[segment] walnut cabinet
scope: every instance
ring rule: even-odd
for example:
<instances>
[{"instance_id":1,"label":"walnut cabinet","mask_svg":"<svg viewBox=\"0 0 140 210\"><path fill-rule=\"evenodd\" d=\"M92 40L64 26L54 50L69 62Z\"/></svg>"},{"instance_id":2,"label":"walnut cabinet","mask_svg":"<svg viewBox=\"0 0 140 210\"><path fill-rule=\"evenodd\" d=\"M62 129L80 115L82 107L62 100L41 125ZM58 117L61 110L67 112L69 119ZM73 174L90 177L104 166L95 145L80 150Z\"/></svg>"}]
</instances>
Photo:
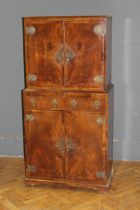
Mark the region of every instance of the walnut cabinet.
<instances>
[{"instance_id":1,"label":"walnut cabinet","mask_svg":"<svg viewBox=\"0 0 140 210\"><path fill-rule=\"evenodd\" d=\"M94 16L90 17L28 17L23 19L24 27L24 47L25 69L25 88L22 93L23 99L24 133L25 163L26 184L31 185L46 184L54 186L59 185L73 187L88 188L100 191L107 191L110 185L112 166L112 149L113 127L113 86L111 83L111 18L106 16Z\"/></svg>"}]
</instances>

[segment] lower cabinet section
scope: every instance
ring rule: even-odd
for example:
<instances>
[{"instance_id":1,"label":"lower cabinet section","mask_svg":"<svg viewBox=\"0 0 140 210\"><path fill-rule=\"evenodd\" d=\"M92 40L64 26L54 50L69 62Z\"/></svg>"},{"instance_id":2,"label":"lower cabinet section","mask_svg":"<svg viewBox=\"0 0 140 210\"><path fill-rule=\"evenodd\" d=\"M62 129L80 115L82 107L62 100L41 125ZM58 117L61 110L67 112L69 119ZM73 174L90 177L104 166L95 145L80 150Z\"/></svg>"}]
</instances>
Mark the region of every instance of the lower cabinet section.
<instances>
[{"instance_id":1,"label":"lower cabinet section","mask_svg":"<svg viewBox=\"0 0 140 210\"><path fill-rule=\"evenodd\" d=\"M109 130L112 129L113 115L113 107L112 103L113 99L113 87L108 93L90 93L87 98L79 93L74 94L64 93L59 94L55 93L50 93L53 95L51 102L53 101L52 106L46 104L46 108L44 105L48 100L47 96L48 92L42 95L42 92L30 91L26 88L23 92L24 129L25 159L25 163L26 183L29 185L43 184L56 185L64 185L72 187L78 187L94 189L101 191L105 191L109 189L112 166L112 138L113 132ZM97 108L93 107L93 109L84 109L84 101L90 103L94 104L98 98ZM36 99L34 103L43 104L44 107L38 106L32 106L33 97ZM59 95L61 102L61 107L60 107L57 99ZM79 104L83 99L83 106ZM102 108L101 100L104 104ZM88 107L92 107L89 103ZM31 107L30 105L29 101L31 101ZM68 105L68 100L69 102L70 108Z\"/></svg>"},{"instance_id":2,"label":"lower cabinet section","mask_svg":"<svg viewBox=\"0 0 140 210\"><path fill-rule=\"evenodd\" d=\"M62 113L59 111L53 111L33 110L25 110L25 117L24 121L25 127L25 149L26 171L26 176L28 177L41 178L64 178L65 173L64 164L65 166L65 162L64 139L64 126L62 122Z\"/></svg>"}]
</instances>

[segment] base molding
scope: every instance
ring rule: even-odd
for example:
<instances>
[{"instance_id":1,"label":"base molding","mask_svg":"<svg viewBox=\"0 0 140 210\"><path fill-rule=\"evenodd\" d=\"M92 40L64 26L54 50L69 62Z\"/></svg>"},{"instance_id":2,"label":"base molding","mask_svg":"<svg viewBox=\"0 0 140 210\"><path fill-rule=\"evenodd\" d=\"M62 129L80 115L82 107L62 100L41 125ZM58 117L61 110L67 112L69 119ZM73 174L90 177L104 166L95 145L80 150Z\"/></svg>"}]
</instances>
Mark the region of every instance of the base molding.
<instances>
[{"instance_id":1,"label":"base molding","mask_svg":"<svg viewBox=\"0 0 140 210\"><path fill-rule=\"evenodd\" d=\"M60 181L62 180L57 181L51 180L41 179L25 178L25 185L28 187L32 187L36 186L47 185L51 187L64 187L80 189L84 189L91 190L95 191L99 193L104 193L109 192L111 184L111 181L113 173L113 167L109 178L106 183L106 184L91 183L81 182L66 181Z\"/></svg>"}]
</instances>

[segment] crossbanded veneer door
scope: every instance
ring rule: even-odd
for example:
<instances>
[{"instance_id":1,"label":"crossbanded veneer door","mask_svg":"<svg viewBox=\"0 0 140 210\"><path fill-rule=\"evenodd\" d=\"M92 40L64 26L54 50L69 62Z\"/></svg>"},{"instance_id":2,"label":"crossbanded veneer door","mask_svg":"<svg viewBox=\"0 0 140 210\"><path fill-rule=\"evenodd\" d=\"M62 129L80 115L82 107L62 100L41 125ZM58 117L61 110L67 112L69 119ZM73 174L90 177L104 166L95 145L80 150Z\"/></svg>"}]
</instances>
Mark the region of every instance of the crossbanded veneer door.
<instances>
[{"instance_id":1,"label":"crossbanded veneer door","mask_svg":"<svg viewBox=\"0 0 140 210\"><path fill-rule=\"evenodd\" d=\"M26 81L26 86L29 87L46 87L61 87L62 85L63 80L62 76L63 72L63 64L56 61L56 56L57 52L63 45L63 37L62 22L60 21L52 21L35 18L36 19L24 18L24 37L25 59Z\"/></svg>"},{"instance_id":2,"label":"crossbanded veneer door","mask_svg":"<svg viewBox=\"0 0 140 210\"><path fill-rule=\"evenodd\" d=\"M105 165L106 159L106 134L104 114L91 112L79 111L67 111L65 114L66 135L67 155L67 177L69 180L80 181L94 182L94 181L98 182L102 182L105 178L106 174L106 163Z\"/></svg>"},{"instance_id":3,"label":"crossbanded veneer door","mask_svg":"<svg viewBox=\"0 0 140 210\"><path fill-rule=\"evenodd\" d=\"M69 61L65 63L65 79L67 87L74 87L93 88L97 88L99 89L104 87L106 78L106 23L106 19L102 18L88 18L82 19L74 19L71 21L65 21L65 43L66 51L71 52L73 56Z\"/></svg>"},{"instance_id":4,"label":"crossbanded veneer door","mask_svg":"<svg viewBox=\"0 0 140 210\"><path fill-rule=\"evenodd\" d=\"M64 129L62 121L62 115L61 111L38 110L34 110L26 109L24 115L24 120L25 142L25 162L26 176L27 178L54 179L60 179L64 177L65 162L65 158L64 137Z\"/></svg>"}]
</instances>

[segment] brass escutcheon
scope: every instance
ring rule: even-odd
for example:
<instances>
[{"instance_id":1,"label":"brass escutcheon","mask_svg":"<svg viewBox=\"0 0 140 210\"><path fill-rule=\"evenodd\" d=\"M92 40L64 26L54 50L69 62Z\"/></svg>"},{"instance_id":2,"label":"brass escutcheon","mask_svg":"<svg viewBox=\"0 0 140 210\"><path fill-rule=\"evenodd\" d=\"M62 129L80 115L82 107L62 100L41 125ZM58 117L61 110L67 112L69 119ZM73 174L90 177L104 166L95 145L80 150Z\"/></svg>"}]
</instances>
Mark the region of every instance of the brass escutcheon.
<instances>
[{"instance_id":1,"label":"brass escutcheon","mask_svg":"<svg viewBox=\"0 0 140 210\"><path fill-rule=\"evenodd\" d=\"M57 50L56 56L56 60L58 63L62 63L62 64L71 62L73 59L75 55L74 55L73 51L69 48L67 48L65 49L63 45L62 45L58 51Z\"/></svg>"},{"instance_id":2,"label":"brass escutcheon","mask_svg":"<svg viewBox=\"0 0 140 210\"><path fill-rule=\"evenodd\" d=\"M75 149L76 146L73 144L72 139L68 139L67 142L67 146L66 144L67 150L67 152L69 152Z\"/></svg>"},{"instance_id":3,"label":"brass escutcheon","mask_svg":"<svg viewBox=\"0 0 140 210\"><path fill-rule=\"evenodd\" d=\"M59 63L64 63L65 58L64 51L64 47L63 44L57 52L56 55L56 61Z\"/></svg>"},{"instance_id":4,"label":"brass escutcheon","mask_svg":"<svg viewBox=\"0 0 140 210\"><path fill-rule=\"evenodd\" d=\"M66 58L65 61L68 63L72 61L75 55L74 55L73 51L69 48L69 50L67 47L65 55Z\"/></svg>"},{"instance_id":5,"label":"brass escutcheon","mask_svg":"<svg viewBox=\"0 0 140 210\"><path fill-rule=\"evenodd\" d=\"M64 153L65 149L63 148L65 148L65 144L63 139L62 139L55 144L55 145L61 153Z\"/></svg>"}]
</instances>

